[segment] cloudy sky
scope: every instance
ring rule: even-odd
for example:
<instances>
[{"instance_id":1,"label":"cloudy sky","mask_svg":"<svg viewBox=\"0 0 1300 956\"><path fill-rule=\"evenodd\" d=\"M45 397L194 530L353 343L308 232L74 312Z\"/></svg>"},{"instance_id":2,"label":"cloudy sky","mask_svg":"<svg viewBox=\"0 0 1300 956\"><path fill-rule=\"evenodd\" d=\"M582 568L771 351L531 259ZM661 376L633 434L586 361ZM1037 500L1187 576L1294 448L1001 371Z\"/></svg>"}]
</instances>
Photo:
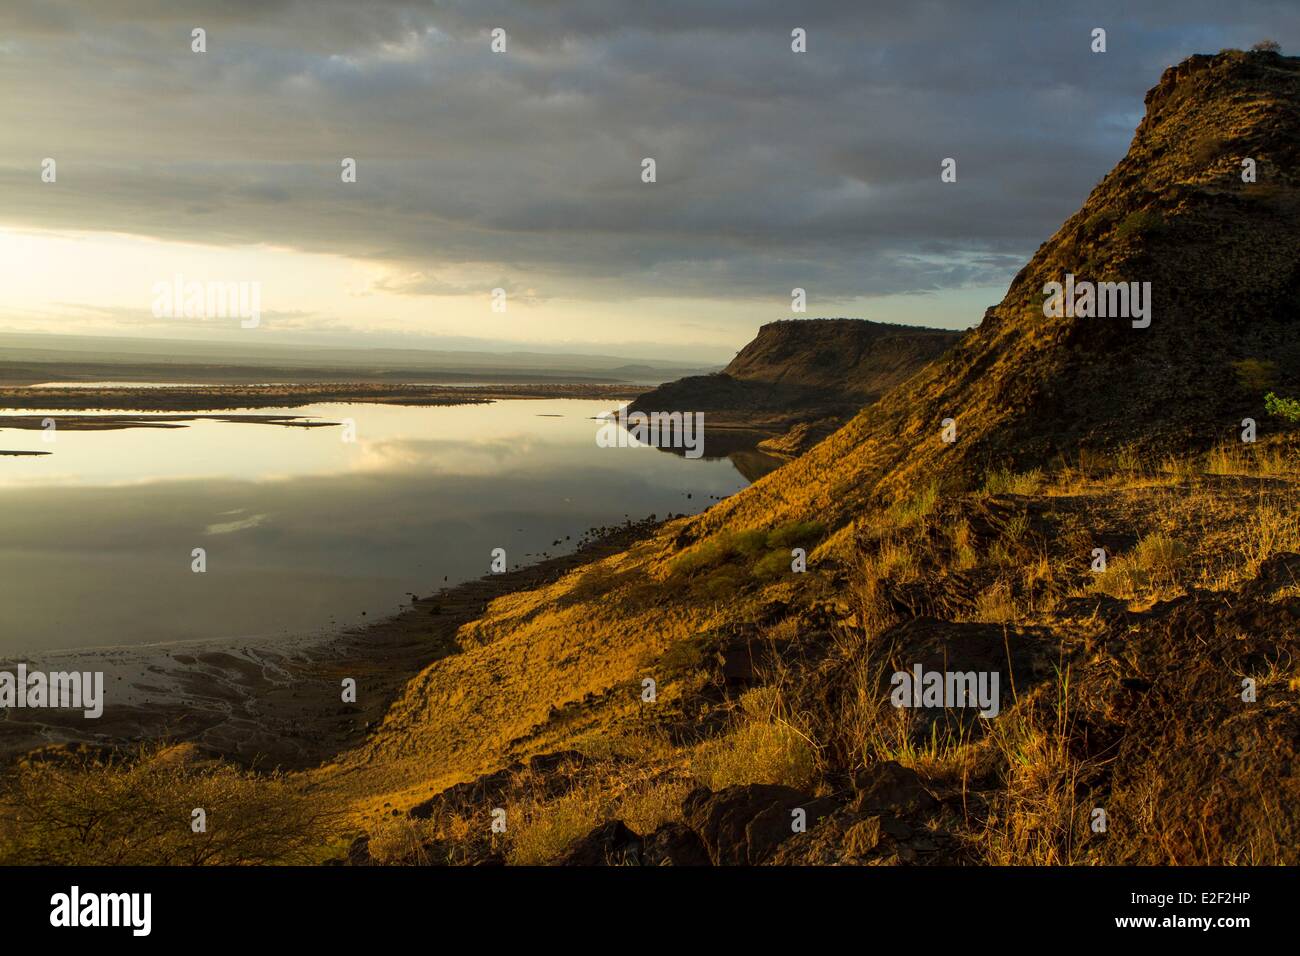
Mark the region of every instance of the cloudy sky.
<instances>
[{"instance_id":1,"label":"cloudy sky","mask_svg":"<svg viewBox=\"0 0 1300 956\"><path fill-rule=\"evenodd\" d=\"M807 289L808 315L843 315L962 328L976 323L1027 258L1123 154L1160 70L1188 55L1272 38L1300 53L1300 5L1291 0L1131 2L735 2L731 0L470 0L430 3L377 0L82 0L3 0L0 28L0 330L328 343L547 349L725 361L764 322L790 316L791 289ZM262 323L254 330L220 317L156 318L154 284L180 275L188 282L260 282ZM957 183L939 181L943 158L957 159ZM1093 28L1107 29L1105 54L1090 52ZM342 159L356 159L357 182L342 183ZM491 310L491 289L506 289L506 312ZM806 30L807 52L791 51L793 29ZM206 30L206 53L192 52L193 28ZM657 182L642 182L643 158L655 159ZM506 31L506 52L492 52L493 29ZM44 159L55 159L55 182L42 182Z\"/></svg>"}]
</instances>

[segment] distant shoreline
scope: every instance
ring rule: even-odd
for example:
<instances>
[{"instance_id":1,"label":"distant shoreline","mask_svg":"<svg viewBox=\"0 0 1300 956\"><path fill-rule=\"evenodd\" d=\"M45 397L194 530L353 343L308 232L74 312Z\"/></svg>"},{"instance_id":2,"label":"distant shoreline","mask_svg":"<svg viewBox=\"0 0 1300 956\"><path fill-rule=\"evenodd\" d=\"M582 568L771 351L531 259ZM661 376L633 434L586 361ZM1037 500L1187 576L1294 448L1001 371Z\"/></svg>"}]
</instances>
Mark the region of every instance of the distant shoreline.
<instances>
[{"instance_id":1,"label":"distant shoreline","mask_svg":"<svg viewBox=\"0 0 1300 956\"><path fill-rule=\"evenodd\" d=\"M0 386L0 409L17 411L31 409L81 411L105 410L177 412L296 407L329 403L365 403L422 406L450 406L516 399L558 399L630 400L649 390L649 386L584 383L546 383L450 386L346 382L243 385L236 384L141 387L125 385L97 388L66 386Z\"/></svg>"}]
</instances>

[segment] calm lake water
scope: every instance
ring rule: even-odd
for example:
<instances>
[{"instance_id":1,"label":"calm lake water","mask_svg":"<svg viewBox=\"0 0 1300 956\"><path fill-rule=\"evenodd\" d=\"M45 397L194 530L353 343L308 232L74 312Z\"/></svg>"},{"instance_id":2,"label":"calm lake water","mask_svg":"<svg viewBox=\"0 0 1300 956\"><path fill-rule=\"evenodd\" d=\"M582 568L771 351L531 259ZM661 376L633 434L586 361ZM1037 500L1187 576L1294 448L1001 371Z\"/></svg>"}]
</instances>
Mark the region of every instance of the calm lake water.
<instances>
[{"instance_id":1,"label":"calm lake water","mask_svg":"<svg viewBox=\"0 0 1300 956\"><path fill-rule=\"evenodd\" d=\"M492 548L505 548L510 567L566 552L588 528L658 514L696 512L749 483L728 459L688 459L647 447L599 448L593 416L612 408L607 401L537 400L454 407L412 407L342 404L251 411L356 421L356 441L345 443L341 427L297 428L252 423L199 421L177 429L145 428L93 432L64 429L48 444L37 431L5 429L0 414L0 449L54 452L43 457L0 457L0 656L79 647L183 640L313 634L393 614L412 592L420 595L488 572ZM190 570L194 548L206 549L207 573Z\"/></svg>"}]
</instances>

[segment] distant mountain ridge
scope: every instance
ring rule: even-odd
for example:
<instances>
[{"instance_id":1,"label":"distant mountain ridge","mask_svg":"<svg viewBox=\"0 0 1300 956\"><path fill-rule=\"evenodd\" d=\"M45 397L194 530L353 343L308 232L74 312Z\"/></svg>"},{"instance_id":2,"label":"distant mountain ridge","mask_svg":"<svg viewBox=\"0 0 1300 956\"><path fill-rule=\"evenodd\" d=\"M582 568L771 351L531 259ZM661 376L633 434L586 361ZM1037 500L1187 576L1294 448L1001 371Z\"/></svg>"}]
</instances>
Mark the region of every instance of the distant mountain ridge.
<instances>
[{"instance_id":1,"label":"distant mountain ridge","mask_svg":"<svg viewBox=\"0 0 1300 956\"><path fill-rule=\"evenodd\" d=\"M783 320L762 325L758 334L721 373L738 380L834 390L873 398L906 379L921 365L939 355L958 340L962 333L925 327L888 324L868 320L839 318L835 319Z\"/></svg>"},{"instance_id":2,"label":"distant mountain ridge","mask_svg":"<svg viewBox=\"0 0 1300 956\"><path fill-rule=\"evenodd\" d=\"M720 373L682 378L642 395L629 406L630 411L696 411L705 413L707 426L755 430L782 437L764 446L783 454L792 454L815 438L823 437L849 417L938 357L961 337L959 332L854 319L779 320L762 326L755 337Z\"/></svg>"},{"instance_id":3,"label":"distant mountain ridge","mask_svg":"<svg viewBox=\"0 0 1300 956\"><path fill-rule=\"evenodd\" d=\"M493 352L446 349L328 346L309 344L232 342L0 332L0 383L21 385L49 381L172 381L208 384L276 382L570 382L658 384L674 377L708 371L709 365L654 358L637 359L608 355L514 351Z\"/></svg>"}]
</instances>

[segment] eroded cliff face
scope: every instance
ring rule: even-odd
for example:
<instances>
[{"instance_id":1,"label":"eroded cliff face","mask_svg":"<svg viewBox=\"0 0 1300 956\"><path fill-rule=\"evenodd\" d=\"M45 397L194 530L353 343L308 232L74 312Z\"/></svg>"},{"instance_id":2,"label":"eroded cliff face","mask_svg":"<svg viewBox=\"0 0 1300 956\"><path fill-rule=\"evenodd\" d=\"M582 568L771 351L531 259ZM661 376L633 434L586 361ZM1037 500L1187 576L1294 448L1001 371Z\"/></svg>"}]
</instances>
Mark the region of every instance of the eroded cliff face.
<instances>
[{"instance_id":1,"label":"eroded cliff face","mask_svg":"<svg viewBox=\"0 0 1300 956\"><path fill-rule=\"evenodd\" d=\"M634 400L630 411L704 411L707 424L715 429L753 429L772 440L762 446L787 457L800 453L841 425L846 419L944 353L961 337L959 332L848 319L784 320L766 324L720 374L688 377L662 386Z\"/></svg>"}]
</instances>

